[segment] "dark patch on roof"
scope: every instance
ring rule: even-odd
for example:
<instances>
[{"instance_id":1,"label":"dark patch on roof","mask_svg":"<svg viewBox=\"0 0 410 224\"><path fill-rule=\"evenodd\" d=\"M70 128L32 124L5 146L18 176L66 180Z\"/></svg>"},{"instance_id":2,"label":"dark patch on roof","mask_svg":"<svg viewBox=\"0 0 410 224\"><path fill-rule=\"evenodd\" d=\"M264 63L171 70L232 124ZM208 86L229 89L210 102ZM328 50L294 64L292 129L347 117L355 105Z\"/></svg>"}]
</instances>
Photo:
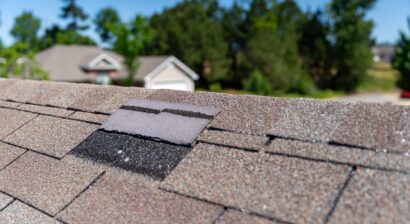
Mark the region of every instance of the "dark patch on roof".
<instances>
[{"instance_id":1,"label":"dark patch on roof","mask_svg":"<svg viewBox=\"0 0 410 224\"><path fill-rule=\"evenodd\" d=\"M116 133L112 133L99 130L92 134L73 150L71 153L77 156L90 159L95 161L104 163L134 172L150 176L156 179L164 179L176 166L191 149L187 147L158 142L122 134Z\"/></svg>"}]
</instances>

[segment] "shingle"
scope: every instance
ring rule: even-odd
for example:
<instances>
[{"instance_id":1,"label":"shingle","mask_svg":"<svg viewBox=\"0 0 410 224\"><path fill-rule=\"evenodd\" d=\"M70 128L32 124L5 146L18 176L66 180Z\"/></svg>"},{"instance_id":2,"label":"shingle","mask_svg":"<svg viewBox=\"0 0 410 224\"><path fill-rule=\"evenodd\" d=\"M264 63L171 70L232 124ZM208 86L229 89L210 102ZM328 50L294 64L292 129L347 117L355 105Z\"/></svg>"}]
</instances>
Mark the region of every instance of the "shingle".
<instances>
[{"instance_id":1,"label":"shingle","mask_svg":"<svg viewBox=\"0 0 410 224\"><path fill-rule=\"evenodd\" d=\"M21 80L17 81L8 87L2 94L4 94L7 100L10 100L24 103L29 101L33 98L39 95L41 90L42 82L37 81L25 80Z\"/></svg>"},{"instance_id":2,"label":"shingle","mask_svg":"<svg viewBox=\"0 0 410 224\"><path fill-rule=\"evenodd\" d=\"M98 123L100 124L107 120L109 116L100 114L96 114L84 112L77 111L68 118L85 121L94 123Z\"/></svg>"},{"instance_id":3,"label":"shingle","mask_svg":"<svg viewBox=\"0 0 410 224\"><path fill-rule=\"evenodd\" d=\"M26 151L26 150L0 142L0 170L2 169L9 164Z\"/></svg>"},{"instance_id":4,"label":"shingle","mask_svg":"<svg viewBox=\"0 0 410 224\"><path fill-rule=\"evenodd\" d=\"M0 108L0 139L4 138L11 133L21 126L35 117L36 115L31 113L19 111L11 109L8 109Z\"/></svg>"},{"instance_id":5,"label":"shingle","mask_svg":"<svg viewBox=\"0 0 410 224\"><path fill-rule=\"evenodd\" d=\"M35 105L27 104L23 104L18 107L18 109L35 113L57 116L62 117L67 117L71 114L74 112L69 110L58 108L52 107L48 107Z\"/></svg>"},{"instance_id":6,"label":"shingle","mask_svg":"<svg viewBox=\"0 0 410 224\"><path fill-rule=\"evenodd\" d=\"M349 185L343 194L332 217L330 219L330 223L408 223L410 219L410 176L402 174L363 169L358 171Z\"/></svg>"},{"instance_id":7,"label":"shingle","mask_svg":"<svg viewBox=\"0 0 410 224\"><path fill-rule=\"evenodd\" d=\"M355 105L355 106L342 121L338 129L331 135L331 140L338 143L351 145L375 149L384 149L390 151L406 152L406 151L396 146L392 140L399 130L401 125L400 121L403 115L405 109L404 107L385 104L360 103Z\"/></svg>"},{"instance_id":8,"label":"shingle","mask_svg":"<svg viewBox=\"0 0 410 224\"><path fill-rule=\"evenodd\" d=\"M217 108L221 110L220 114L212 121L210 125L216 128L243 133L266 134L271 129L272 125L278 118L278 109L287 105L288 100L270 97L253 96L237 95L221 94L202 92L190 92L166 90L158 90L149 96L149 99L180 103L186 103Z\"/></svg>"},{"instance_id":9,"label":"shingle","mask_svg":"<svg viewBox=\"0 0 410 224\"><path fill-rule=\"evenodd\" d=\"M353 104L339 102L308 99L294 99L288 100L288 104L283 107L275 108L280 117L272 124L269 134L289 138L294 138L303 140L327 142L329 141L329 137L334 131L338 131L337 127L342 120L346 117L348 112L352 110Z\"/></svg>"},{"instance_id":10,"label":"shingle","mask_svg":"<svg viewBox=\"0 0 410 224\"><path fill-rule=\"evenodd\" d=\"M77 200L61 213L60 218L67 223L116 223L120 224L124 223L212 223L223 209L220 207L216 206L170 193L161 191L157 189L144 186L136 179L132 179L118 175L112 175L106 174L91 188L79 197Z\"/></svg>"},{"instance_id":11,"label":"shingle","mask_svg":"<svg viewBox=\"0 0 410 224\"><path fill-rule=\"evenodd\" d=\"M15 201L4 210L5 211L0 212L0 217L1 223L6 224L20 224L24 223L37 224L56 224L61 223L35 209L18 201Z\"/></svg>"},{"instance_id":12,"label":"shingle","mask_svg":"<svg viewBox=\"0 0 410 224\"><path fill-rule=\"evenodd\" d=\"M279 139L275 139L270 146L266 148L266 151L275 153L310 158L326 161L333 161L350 164L376 168L382 168L392 170L396 170L410 173L410 166L409 157L403 155L379 152L368 150L364 150L356 148L337 146L333 146L325 144L320 144L289 140Z\"/></svg>"},{"instance_id":13,"label":"shingle","mask_svg":"<svg viewBox=\"0 0 410 224\"><path fill-rule=\"evenodd\" d=\"M265 147L266 143L268 142L269 138L265 136L260 136L241 134L232 132L212 130L205 130L198 136L197 141L199 141L207 143L211 143L221 145L234 147L258 151Z\"/></svg>"},{"instance_id":14,"label":"shingle","mask_svg":"<svg viewBox=\"0 0 410 224\"><path fill-rule=\"evenodd\" d=\"M89 185L101 172L95 167L79 159L71 157L67 157L62 160L57 160L46 156L31 152L28 152L20 158L0 172L0 189L5 192L49 214L54 215Z\"/></svg>"},{"instance_id":15,"label":"shingle","mask_svg":"<svg viewBox=\"0 0 410 224\"><path fill-rule=\"evenodd\" d=\"M91 135L72 151L74 155L100 162L149 176L158 179L163 179L169 174L190 150L190 148L142 139L126 135L101 131L97 131Z\"/></svg>"},{"instance_id":16,"label":"shingle","mask_svg":"<svg viewBox=\"0 0 410 224\"><path fill-rule=\"evenodd\" d=\"M0 211L2 210L13 201L13 198L10 197L2 193L0 193ZM1 211L0 214L1 216Z\"/></svg>"},{"instance_id":17,"label":"shingle","mask_svg":"<svg viewBox=\"0 0 410 224\"><path fill-rule=\"evenodd\" d=\"M229 210L224 213L222 217L220 217L216 223L217 224L265 224L269 224L278 223L276 222L271 221L268 219L262 218L257 216L253 216L245 213L233 210Z\"/></svg>"},{"instance_id":18,"label":"shingle","mask_svg":"<svg viewBox=\"0 0 410 224\"><path fill-rule=\"evenodd\" d=\"M176 103L171 103L162 101L158 101L143 99L132 99L128 101L126 105L131 106L142 108L146 108L156 110L162 111L164 110L181 111L190 112L194 114L201 114L207 116L212 117L216 116L219 112L219 109L218 109L211 107L199 106L190 104Z\"/></svg>"},{"instance_id":19,"label":"shingle","mask_svg":"<svg viewBox=\"0 0 410 224\"><path fill-rule=\"evenodd\" d=\"M78 110L92 112L96 112L98 107L102 104L109 99L113 97L116 91L120 91L121 88L110 86L99 86L97 87L92 89L83 97L74 102L70 107L71 108Z\"/></svg>"},{"instance_id":20,"label":"shingle","mask_svg":"<svg viewBox=\"0 0 410 224\"><path fill-rule=\"evenodd\" d=\"M3 140L7 142L52 156L61 158L83 140L98 128L96 125L86 123L78 121L64 119L41 115L30 122Z\"/></svg>"},{"instance_id":21,"label":"shingle","mask_svg":"<svg viewBox=\"0 0 410 224\"><path fill-rule=\"evenodd\" d=\"M333 201L348 175L349 168L345 166L338 166L285 157L247 152L205 144L199 144L177 167L166 179L163 187L183 194L250 211L269 217L291 222L302 223L317 223L322 222Z\"/></svg>"},{"instance_id":22,"label":"shingle","mask_svg":"<svg viewBox=\"0 0 410 224\"><path fill-rule=\"evenodd\" d=\"M126 103L129 99L142 98L147 98L153 91L154 90L150 90L141 88L129 87L130 88L121 87L116 87L116 90L111 92L111 97L107 98L101 99L101 103L96 109L97 112L107 113L110 114L115 112L118 108ZM94 99L97 100L99 99Z\"/></svg>"},{"instance_id":23,"label":"shingle","mask_svg":"<svg viewBox=\"0 0 410 224\"><path fill-rule=\"evenodd\" d=\"M68 108L72 104L87 94L91 89L96 86L85 84L58 83L46 83L42 86L44 93L35 98L33 98L30 102L35 104L55 106L56 107Z\"/></svg>"},{"instance_id":24,"label":"shingle","mask_svg":"<svg viewBox=\"0 0 410 224\"><path fill-rule=\"evenodd\" d=\"M13 84L19 80L16 79L1 79L0 82L0 99L5 100L7 99L7 96L5 95L4 94L7 89L8 88Z\"/></svg>"},{"instance_id":25,"label":"shingle","mask_svg":"<svg viewBox=\"0 0 410 224\"><path fill-rule=\"evenodd\" d=\"M14 108L20 105L22 103L19 103L7 101L0 100L0 107Z\"/></svg>"},{"instance_id":26,"label":"shingle","mask_svg":"<svg viewBox=\"0 0 410 224\"><path fill-rule=\"evenodd\" d=\"M152 138L159 139L176 144L185 145L191 145L195 139L209 123L209 120L182 116L164 112L159 114L147 113L120 109L112 115L110 117L101 127L103 129L109 131L113 131Z\"/></svg>"}]
</instances>

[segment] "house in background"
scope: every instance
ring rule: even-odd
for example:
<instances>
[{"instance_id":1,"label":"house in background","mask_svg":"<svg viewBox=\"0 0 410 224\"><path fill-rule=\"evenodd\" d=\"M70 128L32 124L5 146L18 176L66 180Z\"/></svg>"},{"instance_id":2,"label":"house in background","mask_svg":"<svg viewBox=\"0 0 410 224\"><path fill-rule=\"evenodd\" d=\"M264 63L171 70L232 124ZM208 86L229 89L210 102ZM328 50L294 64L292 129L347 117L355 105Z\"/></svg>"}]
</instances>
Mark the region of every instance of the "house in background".
<instances>
[{"instance_id":1,"label":"house in background","mask_svg":"<svg viewBox=\"0 0 410 224\"><path fill-rule=\"evenodd\" d=\"M54 81L75 82L89 82L101 84L118 83L126 79L128 75L126 67L123 63L123 57L111 51L92 46L68 45L56 45L37 54L36 58L43 69L49 73L49 78ZM195 89L195 82L199 77L194 71L174 56L139 56L139 66L138 70L134 76L135 85L151 89L170 89L192 91Z\"/></svg>"},{"instance_id":2,"label":"house in background","mask_svg":"<svg viewBox=\"0 0 410 224\"><path fill-rule=\"evenodd\" d=\"M391 44L379 44L381 45L376 45L376 46L372 48L373 54L373 61L376 63L382 62L389 63L392 61L395 54L395 46Z\"/></svg>"}]
</instances>

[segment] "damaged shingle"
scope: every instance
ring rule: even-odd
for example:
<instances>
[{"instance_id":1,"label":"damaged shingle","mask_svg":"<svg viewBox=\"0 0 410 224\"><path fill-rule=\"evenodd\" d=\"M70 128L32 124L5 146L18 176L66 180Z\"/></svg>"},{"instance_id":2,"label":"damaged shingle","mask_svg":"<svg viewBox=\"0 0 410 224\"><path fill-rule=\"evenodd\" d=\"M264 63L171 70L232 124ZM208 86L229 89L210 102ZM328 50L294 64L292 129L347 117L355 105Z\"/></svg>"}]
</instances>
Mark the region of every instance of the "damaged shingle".
<instances>
[{"instance_id":1,"label":"damaged shingle","mask_svg":"<svg viewBox=\"0 0 410 224\"><path fill-rule=\"evenodd\" d=\"M164 179L176 166L191 149L187 147L174 145L160 142L156 142L127 135L115 133L110 133L103 131L96 131L85 140L72 151L74 155L111 165L135 172L147 175L157 179Z\"/></svg>"}]
</instances>

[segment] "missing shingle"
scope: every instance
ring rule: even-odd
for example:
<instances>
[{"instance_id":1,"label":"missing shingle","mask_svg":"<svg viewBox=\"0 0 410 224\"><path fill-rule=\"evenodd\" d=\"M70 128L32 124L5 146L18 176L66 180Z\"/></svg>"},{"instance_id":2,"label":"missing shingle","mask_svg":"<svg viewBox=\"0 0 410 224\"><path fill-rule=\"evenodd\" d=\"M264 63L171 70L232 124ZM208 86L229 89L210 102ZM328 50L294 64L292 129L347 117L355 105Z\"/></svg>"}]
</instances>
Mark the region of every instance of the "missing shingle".
<instances>
[{"instance_id":1,"label":"missing shingle","mask_svg":"<svg viewBox=\"0 0 410 224\"><path fill-rule=\"evenodd\" d=\"M76 156L92 160L96 162L102 163L149 176L155 179L162 180L172 171L191 149L190 147L181 146L162 142L158 142L129 135L98 130L91 135L76 147L71 153Z\"/></svg>"}]
</instances>

